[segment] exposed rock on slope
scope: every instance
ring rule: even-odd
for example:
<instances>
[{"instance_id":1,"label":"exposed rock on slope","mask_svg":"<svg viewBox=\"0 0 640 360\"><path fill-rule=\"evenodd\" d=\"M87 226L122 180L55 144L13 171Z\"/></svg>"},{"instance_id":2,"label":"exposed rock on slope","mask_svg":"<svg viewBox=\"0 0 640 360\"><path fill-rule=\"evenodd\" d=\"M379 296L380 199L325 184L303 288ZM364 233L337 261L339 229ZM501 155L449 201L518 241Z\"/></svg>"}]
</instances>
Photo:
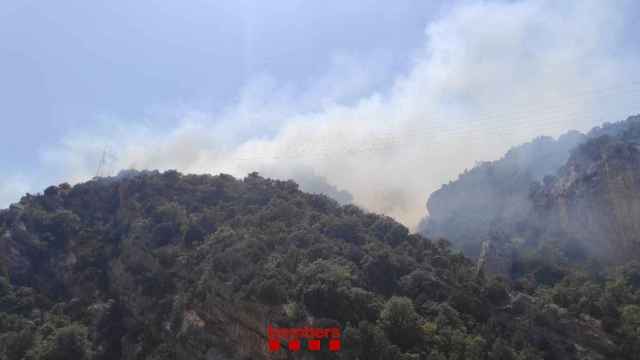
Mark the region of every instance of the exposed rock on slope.
<instances>
[{"instance_id":1,"label":"exposed rock on slope","mask_svg":"<svg viewBox=\"0 0 640 360\"><path fill-rule=\"evenodd\" d=\"M500 160L481 163L472 169L461 174L457 180L445 185L429 197L427 204L429 215L421 226L421 232L432 238L444 237L463 249L468 256L479 256L481 249L481 241L486 240L496 223L501 222L515 227L519 222L526 221L531 209L529 194L532 184L547 175L552 174L566 162L573 147L585 140L585 136L576 132L570 132L555 140L548 137L541 137L531 142L512 149Z\"/></svg>"},{"instance_id":2,"label":"exposed rock on slope","mask_svg":"<svg viewBox=\"0 0 640 360\"><path fill-rule=\"evenodd\" d=\"M589 141L576 149L571 158L556 176L532 194L536 205L535 214L549 227L548 231L562 234L566 237L578 240L594 254L602 255L610 259L622 261L638 258L640 254L640 155L639 146L632 141L625 140L626 135L634 129L630 128L618 137L604 135Z\"/></svg>"},{"instance_id":3,"label":"exposed rock on slope","mask_svg":"<svg viewBox=\"0 0 640 360\"><path fill-rule=\"evenodd\" d=\"M575 133L567 134L556 141L546 138L541 138L512 150L500 160L482 164L463 174L455 182L445 185L431 196L428 202L429 217L422 232L430 236L445 237L461 248L469 255L478 256L483 242L492 241L486 245L495 254L509 251L496 248L502 245L491 239L491 233L501 233L506 240L501 244L537 246L546 241L559 241L577 248L589 255L619 262L640 257L640 229L640 116L634 116L622 122L595 128L586 136ZM482 261L488 264L497 260L486 257L486 251ZM547 166L539 166L549 159Z\"/></svg>"}]
</instances>

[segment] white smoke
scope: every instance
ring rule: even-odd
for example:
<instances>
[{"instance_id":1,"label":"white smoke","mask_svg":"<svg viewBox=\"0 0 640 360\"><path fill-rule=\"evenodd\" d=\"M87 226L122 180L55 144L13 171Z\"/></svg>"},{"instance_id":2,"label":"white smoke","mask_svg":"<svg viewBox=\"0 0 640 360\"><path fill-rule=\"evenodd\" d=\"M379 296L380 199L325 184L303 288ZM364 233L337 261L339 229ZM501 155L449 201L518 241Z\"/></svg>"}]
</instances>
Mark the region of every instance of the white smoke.
<instances>
[{"instance_id":1,"label":"white smoke","mask_svg":"<svg viewBox=\"0 0 640 360\"><path fill-rule=\"evenodd\" d=\"M389 214L413 228L424 215L426 198L432 192L478 160L496 159L510 147L540 134L557 135L571 128L584 130L604 120L619 120L638 110L637 103L638 55L629 44L635 40L632 21L639 11L633 2L593 1L560 2L552 1L495 2L475 1L454 5L426 27L424 47L416 51L410 70L405 74L397 74L390 88L366 93L388 70L383 56L365 61L339 55L327 77L319 79L302 90L266 77L249 84L236 103L217 114L189 113L170 131L154 129L153 123L143 126L114 125L108 132L72 133L58 146L44 153L46 162L65 169L66 180L79 181L93 176L105 144L109 144L116 158L108 165L114 169L177 169L184 172L228 173L241 177L254 170L273 177L293 177L304 185L306 174L324 177L330 183L352 194L356 203L370 210Z\"/></svg>"}]
</instances>

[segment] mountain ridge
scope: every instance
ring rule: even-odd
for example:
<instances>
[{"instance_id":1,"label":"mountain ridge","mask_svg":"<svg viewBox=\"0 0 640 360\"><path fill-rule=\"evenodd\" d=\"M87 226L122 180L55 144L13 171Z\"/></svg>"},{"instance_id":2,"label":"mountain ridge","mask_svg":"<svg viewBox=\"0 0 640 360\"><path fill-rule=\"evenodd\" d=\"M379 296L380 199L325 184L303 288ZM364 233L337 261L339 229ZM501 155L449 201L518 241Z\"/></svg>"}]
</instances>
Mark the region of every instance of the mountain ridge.
<instances>
[{"instance_id":1,"label":"mountain ridge","mask_svg":"<svg viewBox=\"0 0 640 360\"><path fill-rule=\"evenodd\" d=\"M264 179L255 172L240 180L227 175L184 175L174 171L163 172L131 172L115 178L101 178L73 186L63 184L47 188L43 194L29 195L0 214L0 357L8 359L278 359L282 358L351 359L533 358L602 359L612 356L623 358L630 339L617 333L618 324L609 331L600 322L570 313L535 292L477 272L473 261L452 250L446 240L433 240L409 233L407 228L385 216L367 213L353 205L341 205L325 196L302 193L294 182ZM266 324L283 327L341 327L343 346L341 352L267 352Z\"/></svg>"}]
</instances>

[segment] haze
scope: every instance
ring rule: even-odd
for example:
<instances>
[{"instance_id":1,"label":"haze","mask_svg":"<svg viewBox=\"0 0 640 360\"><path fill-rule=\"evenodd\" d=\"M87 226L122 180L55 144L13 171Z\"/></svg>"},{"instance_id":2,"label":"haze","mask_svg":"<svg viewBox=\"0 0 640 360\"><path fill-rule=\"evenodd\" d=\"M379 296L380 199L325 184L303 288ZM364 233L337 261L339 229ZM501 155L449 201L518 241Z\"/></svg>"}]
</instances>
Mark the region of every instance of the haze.
<instances>
[{"instance_id":1,"label":"haze","mask_svg":"<svg viewBox=\"0 0 640 360\"><path fill-rule=\"evenodd\" d=\"M632 1L473 1L451 2L396 1L383 4L362 0L349 2L257 1L199 1L175 3L166 1L90 3L79 1L52 4L27 1L0 6L0 108L3 130L0 135L0 205L6 206L28 191L36 192L53 183L83 181L95 176L104 153L108 154L100 175L114 175L120 169L176 169L183 172L226 173L241 177L252 171L279 178L294 178L305 190L325 192L377 212L389 214L413 228L424 215L427 195L478 161L498 158L510 147L542 134L557 136L570 129L585 130L603 122L621 120L639 111L640 77L635 73L640 59L639 25L640 5Z\"/></svg>"}]
</instances>

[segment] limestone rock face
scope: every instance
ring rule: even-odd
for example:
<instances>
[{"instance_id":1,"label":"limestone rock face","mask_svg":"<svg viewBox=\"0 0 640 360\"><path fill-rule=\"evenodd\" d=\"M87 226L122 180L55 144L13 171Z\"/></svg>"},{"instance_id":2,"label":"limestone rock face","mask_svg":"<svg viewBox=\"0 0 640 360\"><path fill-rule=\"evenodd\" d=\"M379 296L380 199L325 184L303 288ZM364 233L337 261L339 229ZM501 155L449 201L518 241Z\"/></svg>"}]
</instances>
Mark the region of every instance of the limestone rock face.
<instances>
[{"instance_id":1,"label":"limestone rock face","mask_svg":"<svg viewBox=\"0 0 640 360\"><path fill-rule=\"evenodd\" d=\"M491 240L483 241L481 254L477 262L478 271L487 274L508 276L510 274L513 261L513 249L512 245L506 242L493 239Z\"/></svg>"},{"instance_id":2,"label":"limestone rock face","mask_svg":"<svg viewBox=\"0 0 640 360\"><path fill-rule=\"evenodd\" d=\"M513 149L500 160L482 163L432 194L427 204L429 216L423 223L421 231L428 236L446 238L468 255L477 257L485 271L504 274L509 262L506 258L513 247L517 248L523 243L535 248L546 242L556 242L575 245L587 254L618 263L640 258L640 116L633 116L624 121L595 128L586 135L572 133L558 139L542 138ZM499 242L491 239L490 232L500 231L504 239Z\"/></svg>"},{"instance_id":3,"label":"limestone rock face","mask_svg":"<svg viewBox=\"0 0 640 360\"><path fill-rule=\"evenodd\" d=\"M496 221L512 224L526 221L531 209L529 195L532 185L547 175L555 173L567 160L571 149L585 140L586 136L574 131L561 136L556 140L549 137L541 137L512 149L502 158L496 161L480 163L472 169L461 174L456 181L444 185L430 196L427 203L429 216L423 220L419 230L425 235L433 238L444 237L459 247L469 256L478 256L481 251L481 243L495 227Z\"/></svg>"},{"instance_id":4,"label":"limestone rock face","mask_svg":"<svg viewBox=\"0 0 640 360\"><path fill-rule=\"evenodd\" d=\"M558 176L533 195L536 204L535 215L547 226L545 230L563 234L569 238L577 239L594 254L613 260L622 261L638 258L640 254L640 153L638 145L606 135L590 141L576 149L570 160L559 172Z\"/></svg>"}]
</instances>

